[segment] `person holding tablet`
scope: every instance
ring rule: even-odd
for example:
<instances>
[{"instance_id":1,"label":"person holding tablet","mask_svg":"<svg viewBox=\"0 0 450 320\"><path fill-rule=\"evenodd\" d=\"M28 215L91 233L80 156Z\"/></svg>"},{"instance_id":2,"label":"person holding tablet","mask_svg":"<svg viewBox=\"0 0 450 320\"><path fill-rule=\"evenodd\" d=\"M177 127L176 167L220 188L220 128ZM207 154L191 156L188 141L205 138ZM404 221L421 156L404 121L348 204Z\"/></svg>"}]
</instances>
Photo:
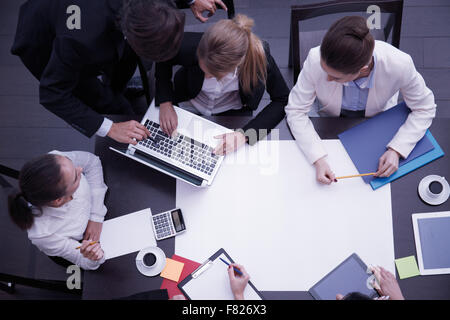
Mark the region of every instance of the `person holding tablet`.
<instances>
[{"instance_id":1,"label":"person holding tablet","mask_svg":"<svg viewBox=\"0 0 450 320\"><path fill-rule=\"evenodd\" d=\"M386 270L382 267L372 267L371 269L375 276L379 284L379 288L376 288L380 296L374 300L405 300L398 283L394 275L390 272ZM358 292L353 292L346 295L339 294L335 295L337 300L370 300L371 298L366 295L362 294Z\"/></svg>"},{"instance_id":2,"label":"person holding tablet","mask_svg":"<svg viewBox=\"0 0 450 320\"><path fill-rule=\"evenodd\" d=\"M398 283L394 275L382 267L372 267L372 270L379 284L379 288L377 290L380 296L374 300L405 300ZM234 264L230 264L228 268L228 273L230 282L230 286L234 296L235 300L244 300L244 291L249 281L250 277L242 265ZM341 294L336 294L336 300L370 300L371 298L358 292L352 292L344 296ZM233 267L238 268L243 274L242 276L238 275L234 272Z\"/></svg>"},{"instance_id":3,"label":"person holding tablet","mask_svg":"<svg viewBox=\"0 0 450 320\"><path fill-rule=\"evenodd\" d=\"M75 264L84 269L95 270L105 261L104 253L99 242L102 226L107 209L104 204L104 199L107 188L103 179L103 171L99 158L91 153L78 151L68 152L53 151L48 154L33 159L26 163L20 171L19 182L20 192L10 196L8 200L8 205L11 218L22 230L27 230L29 239L43 252L50 257L59 257L55 261L61 262L65 265L69 263Z\"/></svg>"},{"instance_id":4,"label":"person holding tablet","mask_svg":"<svg viewBox=\"0 0 450 320\"><path fill-rule=\"evenodd\" d=\"M320 46L311 49L305 61L297 82L289 96L289 102L285 109L289 126L299 146L309 162L315 166L317 181L328 185L335 181L335 176L326 159L327 153L308 116L316 97L319 103L319 115L339 117L371 117L396 105L400 91L404 100L412 112L386 147L386 151L380 158L376 177L388 177L398 169L399 157L406 158L430 126L437 110L433 93L426 85L424 80L415 68L413 61L409 55L382 41L375 41L368 28L364 18L357 16L347 16L337 21L329 28Z\"/></svg>"},{"instance_id":5,"label":"person holding tablet","mask_svg":"<svg viewBox=\"0 0 450 320\"><path fill-rule=\"evenodd\" d=\"M209 28L203 35L199 33L185 33L179 52L174 58L164 62L157 63L155 68L156 88L155 101L160 107L160 124L163 131L171 136L177 127L177 115L172 105L185 102L183 107L202 115L216 115L231 110L242 109L253 110L257 109L265 90L269 93L271 101L260 113L240 130L216 138L223 140L215 150L216 154L224 154L235 151L246 142L252 145L267 135L268 131L275 127L285 116L284 108L287 103L289 92L288 88L274 60L270 54L269 46L252 33L253 20L244 15L237 15L233 20L221 20ZM182 66L176 74L172 83L172 70L173 66Z\"/></svg>"}]
</instances>

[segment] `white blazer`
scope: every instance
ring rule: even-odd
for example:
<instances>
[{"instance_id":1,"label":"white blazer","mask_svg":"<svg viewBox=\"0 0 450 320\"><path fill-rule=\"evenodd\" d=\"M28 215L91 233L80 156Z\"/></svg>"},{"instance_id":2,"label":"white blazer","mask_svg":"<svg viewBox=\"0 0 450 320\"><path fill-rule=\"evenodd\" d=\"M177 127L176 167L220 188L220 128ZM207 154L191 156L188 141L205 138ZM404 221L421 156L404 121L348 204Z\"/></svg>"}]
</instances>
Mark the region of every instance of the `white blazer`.
<instances>
[{"instance_id":1,"label":"white blazer","mask_svg":"<svg viewBox=\"0 0 450 320\"><path fill-rule=\"evenodd\" d=\"M373 77L373 86L369 91L365 113L365 117L371 117L394 106L398 103L398 91L402 93L403 99L412 111L405 122L399 129L387 146L399 152L402 157L406 158L412 150L417 142L422 138L431 124L436 112L436 106L433 93L426 85L422 76L418 73L410 56L387 43L382 41L375 41L376 68ZM297 82L290 94L288 104L285 109L289 126L300 148L310 163L328 155L308 115L316 96L321 104L319 115L338 117L341 111L343 84L333 81L327 81L327 74L320 65L320 46L311 49L305 61Z\"/></svg>"}]
</instances>

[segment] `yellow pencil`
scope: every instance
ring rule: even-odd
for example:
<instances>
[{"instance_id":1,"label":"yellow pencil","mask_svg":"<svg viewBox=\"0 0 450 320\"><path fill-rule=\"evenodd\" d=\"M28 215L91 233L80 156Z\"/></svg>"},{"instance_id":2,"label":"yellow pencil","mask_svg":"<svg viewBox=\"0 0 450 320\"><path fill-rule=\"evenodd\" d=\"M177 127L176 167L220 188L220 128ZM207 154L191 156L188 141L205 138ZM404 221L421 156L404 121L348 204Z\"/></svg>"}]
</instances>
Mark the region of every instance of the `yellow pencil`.
<instances>
[{"instance_id":1,"label":"yellow pencil","mask_svg":"<svg viewBox=\"0 0 450 320\"><path fill-rule=\"evenodd\" d=\"M367 176L376 174L376 172L371 172L373 173L367 173L363 174L353 175L346 176L336 177L336 179L352 178L355 177Z\"/></svg>"},{"instance_id":2,"label":"yellow pencil","mask_svg":"<svg viewBox=\"0 0 450 320\"><path fill-rule=\"evenodd\" d=\"M95 241L91 242L88 246L92 245L97 243L99 241ZM81 247L82 246L78 246L77 248L76 246L76 249L80 249Z\"/></svg>"}]
</instances>

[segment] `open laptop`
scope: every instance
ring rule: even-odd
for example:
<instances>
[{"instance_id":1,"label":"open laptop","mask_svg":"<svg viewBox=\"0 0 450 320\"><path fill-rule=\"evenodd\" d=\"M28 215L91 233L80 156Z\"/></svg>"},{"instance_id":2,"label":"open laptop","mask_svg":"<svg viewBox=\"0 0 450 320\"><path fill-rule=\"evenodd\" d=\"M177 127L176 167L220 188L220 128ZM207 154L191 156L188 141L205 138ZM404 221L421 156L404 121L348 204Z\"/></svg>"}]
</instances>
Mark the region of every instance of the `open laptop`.
<instances>
[{"instance_id":1,"label":"open laptop","mask_svg":"<svg viewBox=\"0 0 450 320\"><path fill-rule=\"evenodd\" d=\"M151 132L151 138L141 141L136 145L129 144L127 148L122 150L110 147L110 149L123 155L175 178L186 182L197 187L204 187L212 184L212 182L222 162L224 157L213 154L213 150L221 140L213 137L220 134L228 133L233 131L185 110L174 106L176 112L178 117L178 123L176 134L170 137L163 132L159 125L159 108L156 108L153 100L141 122Z\"/></svg>"}]
</instances>

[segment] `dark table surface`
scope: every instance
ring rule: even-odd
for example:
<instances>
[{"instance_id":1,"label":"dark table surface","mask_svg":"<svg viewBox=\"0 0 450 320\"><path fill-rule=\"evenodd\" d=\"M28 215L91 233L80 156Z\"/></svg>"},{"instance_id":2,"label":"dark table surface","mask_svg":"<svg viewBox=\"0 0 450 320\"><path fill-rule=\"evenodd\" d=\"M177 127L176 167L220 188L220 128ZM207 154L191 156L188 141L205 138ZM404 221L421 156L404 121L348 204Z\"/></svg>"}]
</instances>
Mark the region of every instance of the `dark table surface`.
<instances>
[{"instance_id":1,"label":"dark table surface","mask_svg":"<svg viewBox=\"0 0 450 320\"><path fill-rule=\"evenodd\" d=\"M108 210L106 220L146 208L151 207L153 214L174 208L175 204L176 180L172 178L108 150L109 146L120 145L108 138L97 138L95 152L101 158L106 182L109 189L105 200ZM391 183L392 207L395 255L398 258L416 254L411 215L412 213L446 211L450 210L450 200L439 206L430 206L421 201L417 193L417 186L423 177L430 174L436 174L450 178L450 163L447 155ZM146 277L140 274L135 265L136 252L106 261L98 270L84 272L83 299L112 299L159 288L162 282L162 277ZM450 299L450 275L435 275L433 276L421 276L398 281L406 299ZM338 134L364 120L365 119L312 118L315 127L322 139L336 139ZM450 149L450 119L435 119L430 130L446 154ZM263 291L262 293L266 299L312 299L308 292L298 291ZM233 116L231 117L209 117L209 119L231 128L242 127L250 118ZM270 138L284 140L293 139L284 119L277 127L278 131L271 134ZM174 238L158 241L158 245L169 258L174 254ZM113 121L125 121L131 118L123 116L111 116ZM375 231L367 236L377 236Z\"/></svg>"}]
</instances>

